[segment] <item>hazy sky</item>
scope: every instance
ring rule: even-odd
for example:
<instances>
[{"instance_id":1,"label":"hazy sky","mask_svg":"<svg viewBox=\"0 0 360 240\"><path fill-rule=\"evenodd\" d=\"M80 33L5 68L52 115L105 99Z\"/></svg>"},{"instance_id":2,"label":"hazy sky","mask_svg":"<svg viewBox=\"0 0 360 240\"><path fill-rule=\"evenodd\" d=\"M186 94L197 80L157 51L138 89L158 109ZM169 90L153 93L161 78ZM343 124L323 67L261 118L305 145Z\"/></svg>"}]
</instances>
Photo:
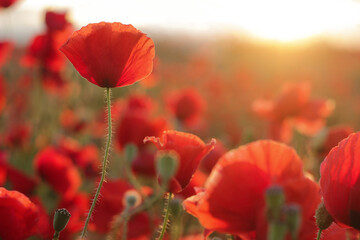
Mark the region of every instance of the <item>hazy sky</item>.
<instances>
[{"instance_id":1,"label":"hazy sky","mask_svg":"<svg viewBox=\"0 0 360 240\"><path fill-rule=\"evenodd\" d=\"M32 35L34 31L40 31L43 24L43 18L44 8L68 9L74 22L79 26L85 25L91 22L108 21L118 21L124 23L130 23L139 28L150 28L154 31L165 31L169 33L175 33L184 31L196 34L212 34L217 32L238 31L258 38L276 40L286 42L321 35L331 36L336 41L360 42L360 2L347 0L212 0L183 0L179 1L165 0L132 0L128 1L112 0L20 0L13 8L0 12L0 38L22 35L24 41Z\"/></svg>"}]
</instances>

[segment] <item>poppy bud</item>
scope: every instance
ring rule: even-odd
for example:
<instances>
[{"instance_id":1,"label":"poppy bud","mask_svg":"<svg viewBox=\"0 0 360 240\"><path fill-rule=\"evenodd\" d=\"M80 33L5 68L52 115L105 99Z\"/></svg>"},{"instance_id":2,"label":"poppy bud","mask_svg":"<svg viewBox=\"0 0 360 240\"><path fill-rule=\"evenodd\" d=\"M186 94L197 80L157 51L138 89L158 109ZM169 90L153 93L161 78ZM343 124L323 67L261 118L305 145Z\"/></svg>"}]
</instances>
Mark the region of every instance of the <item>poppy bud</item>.
<instances>
[{"instance_id":1,"label":"poppy bud","mask_svg":"<svg viewBox=\"0 0 360 240\"><path fill-rule=\"evenodd\" d=\"M157 172L161 178L164 182L167 182L175 175L178 168L179 162L179 158L178 154L174 151L159 151L156 156L156 168Z\"/></svg>"},{"instance_id":2,"label":"poppy bud","mask_svg":"<svg viewBox=\"0 0 360 240\"><path fill-rule=\"evenodd\" d=\"M56 233L60 233L66 226L71 216L71 214L64 208L60 209L57 209L55 212L54 218L53 221L53 227Z\"/></svg>"},{"instance_id":3,"label":"poppy bud","mask_svg":"<svg viewBox=\"0 0 360 240\"><path fill-rule=\"evenodd\" d=\"M266 196L266 200L267 216L270 222L278 219L282 208L285 201L285 197L284 192L281 186L275 185L273 185L267 189L265 194Z\"/></svg>"},{"instance_id":4,"label":"poppy bud","mask_svg":"<svg viewBox=\"0 0 360 240\"><path fill-rule=\"evenodd\" d=\"M320 230L324 230L328 228L333 222L334 220L325 207L324 202L321 202L318 207L315 214L316 222L316 224Z\"/></svg>"},{"instance_id":5,"label":"poppy bud","mask_svg":"<svg viewBox=\"0 0 360 240\"><path fill-rule=\"evenodd\" d=\"M123 199L123 204L126 208L130 208L135 207L139 205L140 205L141 201L141 197L139 193L135 190L129 190L125 192Z\"/></svg>"},{"instance_id":6,"label":"poppy bud","mask_svg":"<svg viewBox=\"0 0 360 240\"><path fill-rule=\"evenodd\" d=\"M124 149L124 155L126 163L126 164L131 165L131 164L135 158L138 154L138 150L136 146L137 145L131 144L127 144Z\"/></svg>"},{"instance_id":7,"label":"poppy bud","mask_svg":"<svg viewBox=\"0 0 360 240\"><path fill-rule=\"evenodd\" d=\"M299 205L295 204L289 204L291 205L287 205L284 210L286 218L286 222L288 229L289 233L290 232L292 239L298 239L299 229L300 231L301 219L301 210Z\"/></svg>"}]
</instances>

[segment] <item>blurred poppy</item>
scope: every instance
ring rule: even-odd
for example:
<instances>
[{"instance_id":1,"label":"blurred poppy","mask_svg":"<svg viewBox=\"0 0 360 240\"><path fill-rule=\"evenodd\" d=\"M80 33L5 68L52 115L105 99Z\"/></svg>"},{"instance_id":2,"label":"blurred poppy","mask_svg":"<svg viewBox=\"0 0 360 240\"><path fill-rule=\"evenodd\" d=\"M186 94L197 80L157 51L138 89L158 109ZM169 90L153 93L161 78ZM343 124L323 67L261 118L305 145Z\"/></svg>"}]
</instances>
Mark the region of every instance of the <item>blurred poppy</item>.
<instances>
[{"instance_id":1,"label":"blurred poppy","mask_svg":"<svg viewBox=\"0 0 360 240\"><path fill-rule=\"evenodd\" d=\"M36 225L38 232L36 235L41 237L43 239L51 239L52 237L53 230L52 225L52 220L47 213L45 208L40 198L36 196L35 197L31 197L31 201L37 206L38 210L38 222Z\"/></svg>"},{"instance_id":2,"label":"blurred poppy","mask_svg":"<svg viewBox=\"0 0 360 240\"><path fill-rule=\"evenodd\" d=\"M81 75L93 84L106 88L119 87L130 85L146 77L151 73L153 66L153 59L155 54L153 41L144 34L131 25L126 25L119 23L112 23L100 22L102 23L90 24L73 33L69 39L60 49L68 58Z\"/></svg>"},{"instance_id":3,"label":"blurred poppy","mask_svg":"<svg viewBox=\"0 0 360 240\"><path fill-rule=\"evenodd\" d=\"M34 163L37 173L57 192L64 198L68 198L73 196L77 191L81 184L81 180L79 172L73 164L70 158L58 152L52 147L47 147L39 152L35 157Z\"/></svg>"},{"instance_id":4,"label":"blurred poppy","mask_svg":"<svg viewBox=\"0 0 360 240\"><path fill-rule=\"evenodd\" d=\"M310 92L311 88L309 83L305 82L301 82L301 83L285 85L281 94L276 100L271 100L259 99L253 102L252 108L255 113L268 120L270 125L269 128L270 138L277 140L281 140L285 142L289 141L291 137L291 126L295 126L297 130L306 135L315 135L325 124L325 119L332 113L334 106L333 102L329 100L310 100Z\"/></svg>"},{"instance_id":5,"label":"blurred poppy","mask_svg":"<svg viewBox=\"0 0 360 240\"><path fill-rule=\"evenodd\" d=\"M16 191L8 191L7 189L0 187L0 215L3 216L0 221L0 237L5 240L22 240L34 235L38 233L38 227L37 225L39 220L38 211L38 207L28 198L24 195Z\"/></svg>"},{"instance_id":6,"label":"blurred poppy","mask_svg":"<svg viewBox=\"0 0 360 240\"><path fill-rule=\"evenodd\" d=\"M66 16L66 11L62 12L51 11L47 11L45 15L45 21L48 31L53 32L53 31L64 30L70 23L67 21Z\"/></svg>"},{"instance_id":7,"label":"blurred poppy","mask_svg":"<svg viewBox=\"0 0 360 240\"><path fill-rule=\"evenodd\" d=\"M113 218L124 210L124 194L129 190L133 190L132 186L124 180L119 179L115 180L109 180L105 182L101 191L102 196L97 205L97 210L94 212L92 221L90 222L91 226L91 229L100 233L106 233L110 230ZM143 213L139 213L131 218L128 225L127 239L138 239L138 237L143 236L148 237L144 239L149 239L150 235L150 225L147 214Z\"/></svg>"},{"instance_id":8,"label":"blurred poppy","mask_svg":"<svg viewBox=\"0 0 360 240\"><path fill-rule=\"evenodd\" d=\"M138 174L146 176L152 177L156 176L155 163L155 153L152 151L146 149L142 149L138 154L132 162L131 164L132 170L135 174Z\"/></svg>"},{"instance_id":9,"label":"blurred poppy","mask_svg":"<svg viewBox=\"0 0 360 240\"><path fill-rule=\"evenodd\" d=\"M7 170L7 174L9 182L11 183L12 189L20 192L28 196L30 196L34 191L38 184L38 179L34 177L29 176L24 173L23 172L8 164L6 168Z\"/></svg>"},{"instance_id":10,"label":"blurred poppy","mask_svg":"<svg viewBox=\"0 0 360 240\"><path fill-rule=\"evenodd\" d=\"M214 147L214 148L209 154L204 157L200 163L200 169L206 173L210 173L213 168L222 155L224 155L227 151L227 150L222 143L218 140L217 141Z\"/></svg>"},{"instance_id":11,"label":"blurred poppy","mask_svg":"<svg viewBox=\"0 0 360 240\"><path fill-rule=\"evenodd\" d=\"M177 193L184 189L188 185L200 162L214 147L216 142L213 138L210 143L206 144L198 137L192 134L171 130L163 132L161 137L146 137L144 140L145 143L150 142L154 143L159 150L172 150L176 151L179 155L179 166L177 172L174 177L171 178L169 184L169 191L173 193Z\"/></svg>"},{"instance_id":12,"label":"blurred poppy","mask_svg":"<svg viewBox=\"0 0 360 240\"><path fill-rule=\"evenodd\" d=\"M7 171L6 167L8 159L8 156L6 152L0 150L0 186L3 186L6 181L7 175Z\"/></svg>"},{"instance_id":13,"label":"blurred poppy","mask_svg":"<svg viewBox=\"0 0 360 240\"><path fill-rule=\"evenodd\" d=\"M205 102L197 90L192 88L189 88L184 90L176 92L170 95L169 100L169 105L172 111L175 116L181 123L186 125L190 125L199 120L203 113L205 108Z\"/></svg>"},{"instance_id":14,"label":"blurred poppy","mask_svg":"<svg viewBox=\"0 0 360 240\"><path fill-rule=\"evenodd\" d=\"M16 2L18 1L16 0L0 0L0 8L3 7L1 8L6 8L11 6L12 5Z\"/></svg>"},{"instance_id":15,"label":"blurred poppy","mask_svg":"<svg viewBox=\"0 0 360 240\"><path fill-rule=\"evenodd\" d=\"M143 140L146 136L156 136L160 135L162 131L164 131L167 127L167 121L163 118L159 118L153 119L147 114L142 111L134 110L130 111L126 111L124 115L120 121L115 133L116 137L117 144L121 149L127 144L131 143L136 145L140 149L145 147Z\"/></svg>"},{"instance_id":16,"label":"blurred poppy","mask_svg":"<svg viewBox=\"0 0 360 240\"><path fill-rule=\"evenodd\" d=\"M259 240L264 233L266 237L266 221L264 213L265 200L264 198L265 190L273 184L282 186L284 190L287 202L297 203L302 207L303 225L301 229L300 236L307 233L309 229L305 223L311 222L312 231L309 234L314 238L316 229L314 219L314 215L317 205L320 201L320 197L316 183L303 176L302 163L300 159L293 149L285 145L276 142L265 140L261 141L257 141L230 151L220 158L206 182L204 191L196 195L185 200L184 204L186 211L198 218L201 224L206 228L210 230L226 233L237 234L249 233L257 230L256 234ZM302 194L307 191L307 196Z\"/></svg>"},{"instance_id":17,"label":"blurred poppy","mask_svg":"<svg viewBox=\"0 0 360 240\"><path fill-rule=\"evenodd\" d=\"M321 192L323 196L325 207L330 214L339 225L343 227L352 227L360 231L360 208L358 203L360 200L360 164L359 160L360 152L360 132L352 134L340 142L337 146L333 148L322 163L320 171L321 176L320 181Z\"/></svg>"},{"instance_id":18,"label":"blurred poppy","mask_svg":"<svg viewBox=\"0 0 360 240\"><path fill-rule=\"evenodd\" d=\"M347 137L352 133L355 131L352 127L343 125L337 125L339 126L334 126L329 128L326 132L325 135L322 140L321 146L318 146L318 149L316 149L320 156L322 161L325 158L332 148L336 146L339 142Z\"/></svg>"},{"instance_id":19,"label":"blurred poppy","mask_svg":"<svg viewBox=\"0 0 360 240\"><path fill-rule=\"evenodd\" d=\"M57 42L59 41L52 35L47 33L35 36L30 44L27 49L25 55L21 60L22 64L27 67L31 67L37 64L49 71L55 72L59 72L63 68L65 61L64 56L59 52L58 48L59 46Z\"/></svg>"},{"instance_id":20,"label":"blurred poppy","mask_svg":"<svg viewBox=\"0 0 360 240\"><path fill-rule=\"evenodd\" d=\"M31 131L32 131L31 127L28 123L24 122L12 122L5 133L4 134L4 143L7 147L12 148L16 147L18 148L22 148L26 147L29 142L30 137L31 135Z\"/></svg>"},{"instance_id":21,"label":"blurred poppy","mask_svg":"<svg viewBox=\"0 0 360 240\"><path fill-rule=\"evenodd\" d=\"M101 165L99 149L94 145L89 144L83 147L82 148L76 155L74 159L76 165L80 168L81 168L86 177L94 177L98 175L99 170L99 166Z\"/></svg>"},{"instance_id":22,"label":"blurred poppy","mask_svg":"<svg viewBox=\"0 0 360 240\"><path fill-rule=\"evenodd\" d=\"M5 105L6 99L5 85L3 77L0 74L0 114Z\"/></svg>"},{"instance_id":23,"label":"blurred poppy","mask_svg":"<svg viewBox=\"0 0 360 240\"><path fill-rule=\"evenodd\" d=\"M0 44L0 70L8 58L13 49L14 45L12 42L8 41L1 41ZM1 3L1 0L0 1Z\"/></svg>"},{"instance_id":24,"label":"blurred poppy","mask_svg":"<svg viewBox=\"0 0 360 240\"><path fill-rule=\"evenodd\" d=\"M86 126L86 121L80 117L78 113L75 111L71 109L66 109L62 111L60 115L60 122L63 128L70 132L77 133L81 132Z\"/></svg>"}]
</instances>

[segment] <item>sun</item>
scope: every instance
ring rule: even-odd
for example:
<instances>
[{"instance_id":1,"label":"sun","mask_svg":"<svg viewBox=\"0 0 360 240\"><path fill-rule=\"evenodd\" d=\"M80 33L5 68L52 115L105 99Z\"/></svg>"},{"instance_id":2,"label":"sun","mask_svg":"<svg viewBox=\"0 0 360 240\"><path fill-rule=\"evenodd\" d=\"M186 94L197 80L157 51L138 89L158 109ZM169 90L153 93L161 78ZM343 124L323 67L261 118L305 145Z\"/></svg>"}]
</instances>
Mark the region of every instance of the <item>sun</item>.
<instances>
[{"instance_id":1,"label":"sun","mask_svg":"<svg viewBox=\"0 0 360 240\"><path fill-rule=\"evenodd\" d=\"M276 40L286 42L304 39L318 35L331 34L349 29L355 28L360 22L360 9L359 4L352 1L340 0L341 1L327 0L304 0L300 1L278 0L266 1L254 0L248 2L245 7L246 11L242 10L238 19L233 19L238 25L249 33L257 37L265 39Z\"/></svg>"}]
</instances>

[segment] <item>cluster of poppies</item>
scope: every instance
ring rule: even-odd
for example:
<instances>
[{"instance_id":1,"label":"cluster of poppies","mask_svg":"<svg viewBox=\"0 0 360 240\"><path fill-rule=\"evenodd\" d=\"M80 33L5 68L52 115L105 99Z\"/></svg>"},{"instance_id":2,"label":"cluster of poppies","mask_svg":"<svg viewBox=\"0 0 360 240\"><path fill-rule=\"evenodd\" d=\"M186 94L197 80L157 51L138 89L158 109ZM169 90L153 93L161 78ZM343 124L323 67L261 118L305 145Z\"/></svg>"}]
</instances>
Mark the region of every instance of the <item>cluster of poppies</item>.
<instances>
[{"instance_id":1,"label":"cluster of poppies","mask_svg":"<svg viewBox=\"0 0 360 240\"><path fill-rule=\"evenodd\" d=\"M236 72L234 81L228 84L205 58L193 57L186 66L166 63L165 59L155 58L155 45L152 39L131 25L103 22L90 24L74 32L65 12L48 11L45 15L45 31L34 38L26 49L21 50L10 41L0 41L0 217L0 238L5 240L42 239L132 239L216 239L265 240L358 239L360 235L360 162L360 133L354 133L352 126L340 125L326 128L326 120L335 110L334 100L311 97L311 83L307 81L287 83L276 98L256 96L256 88L248 71ZM237 117L231 114L234 109L244 114L253 114L255 129L249 137L240 128ZM225 86L232 88L239 87L245 94L227 95ZM100 88L105 88L108 111L103 111ZM105 151L101 151L102 139L109 128ZM234 105L234 99L248 107L246 111ZM0 7L9 7L14 1L0 1ZM199 91L198 86L204 87L207 91ZM188 80L181 81L180 76L186 76ZM91 84L83 81L76 71ZM58 227L63 217L65 223ZM67 65L66 57L72 64Z\"/></svg>"}]
</instances>

